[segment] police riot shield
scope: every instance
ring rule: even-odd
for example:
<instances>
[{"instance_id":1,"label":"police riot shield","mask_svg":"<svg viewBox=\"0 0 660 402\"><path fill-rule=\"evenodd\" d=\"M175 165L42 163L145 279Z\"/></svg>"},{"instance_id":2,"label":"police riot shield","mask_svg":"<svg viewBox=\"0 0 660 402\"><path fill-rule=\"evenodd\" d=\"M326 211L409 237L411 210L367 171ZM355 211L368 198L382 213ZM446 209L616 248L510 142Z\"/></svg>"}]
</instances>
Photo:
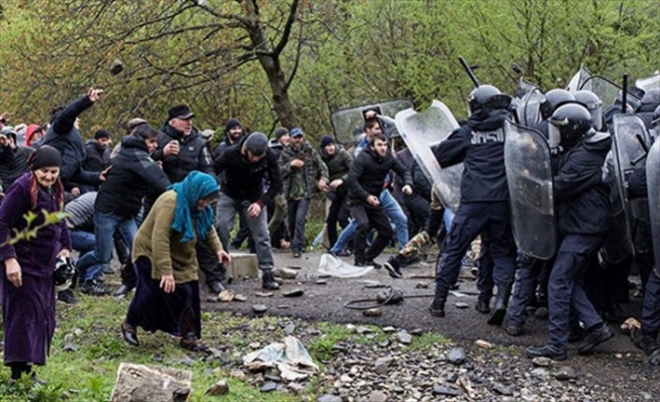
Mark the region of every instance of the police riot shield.
<instances>
[{"instance_id":1,"label":"police riot shield","mask_svg":"<svg viewBox=\"0 0 660 402\"><path fill-rule=\"evenodd\" d=\"M344 144L351 144L353 140L353 134L356 128L362 129L364 125L365 120L364 116L367 111L374 110L378 115L385 116L395 116L397 112L413 107L412 101L404 99L394 99L387 101L351 107L338 110L332 113L331 117L335 138L340 142ZM395 128L390 134L390 136L397 136Z\"/></svg>"},{"instance_id":2,"label":"police riot shield","mask_svg":"<svg viewBox=\"0 0 660 402\"><path fill-rule=\"evenodd\" d=\"M579 90L588 90L596 94L601 100L604 108L614 105L620 105L622 101L623 88L605 77L599 76L592 76L588 78L580 85ZM627 102L633 110L640 104L641 98L636 94L628 90L627 93Z\"/></svg>"},{"instance_id":3,"label":"police riot shield","mask_svg":"<svg viewBox=\"0 0 660 402\"><path fill-rule=\"evenodd\" d=\"M538 87L534 87L523 97L518 108L516 109L519 124L527 127L531 127L542 121L541 109L540 107L545 98L544 94Z\"/></svg>"},{"instance_id":4,"label":"police riot shield","mask_svg":"<svg viewBox=\"0 0 660 402\"><path fill-rule=\"evenodd\" d=\"M647 152L651 139L644 123L640 118L634 115L619 114L614 116L613 128L614 135L613 144L616 186L625 210L627 225L626 240L634 251L634 245L633 239L635 228L640 220L648 225L649 219L648 200L643 198L629 198L629 180L635 168L645 161Z\"/></svg>"},{"instance_id":5,"label":"police riot shield","mask_svg":"<svg viewBox=\"0 0 660 402\"><path fill-rule=\"evenodd\" d=\"M424 113L418 113L412 108L401 111L395 116L396 125L399 133L410 150L427 178L433 185L434 192L446 208L456 212L460 203L460 185L463 169L463 163L442 169L430 148L446 139L449 134L459 126L451 111L441 102L434 100L429 108Z\"/></svg>"},{"instance_id":6,"label":"police riot shield","mask_svg":"<svg viewBox=\"0 0 660 402\"><path fill-rule=\"evenodd\" d=\"M617 264L621 262L632 255L632 244L626 240L628 235L628 230L626 212L623 203L623 197L617 183L613 151L610 151L606 158L606 176L605 180L610 187L610 213L611 227L600 251L600 255L604 261L610 264Z\"/></svg>"},{"instance_id":7,"label":"police riot shield","mask_svg":"<svg viewBox=\"0 0 660 402\"><path fill-rule=\"evenodd\" d=\"M573 94L581 89L590 90L592 89L585 87L583 89L583 83L591 77L591 73L585 68L581 64L580 70L573 76L569 82L569 84L566 89L569 92Z\"/></svg>"},{"instance_id":8,"label":"police riot shield","mask_svg":"<svg viewBox=\"0 0 660 402\"><path fill-rule=\"evenodd\" d=\"M650 215L650 223L652 235L653 248L655 260L654 271L657 275L660 275L660 186L660 141L655 141L647 156L646 165L649 209Z\"/></svg>"},{"instance_id":9,"label":"police riot shield","mask_svg":"<svg viewBox=\"0 0 660 402\"><path fill-rule=\"evenodd\" d=\"M557 244L556 217L554 209L553 192L553 177L549 145L540 132L506 121L504 128L505 135L504 158L511 205L512 222L514 237L518 248L526 255L545 260L552 258L556 252Z\"/></svg>"},{"instance_id":10,"label":"police riot shield","mask_svg":"<svg viewBox=\"0 0 660 402\"><path fill-rule=\"evenodd\" d=\"M654 75L644 78L637 79L635 82L635 86L640 89L641 89L645 92L653 88L660 88L660 72L656 72Z\"/></svg>"}]
</instances>

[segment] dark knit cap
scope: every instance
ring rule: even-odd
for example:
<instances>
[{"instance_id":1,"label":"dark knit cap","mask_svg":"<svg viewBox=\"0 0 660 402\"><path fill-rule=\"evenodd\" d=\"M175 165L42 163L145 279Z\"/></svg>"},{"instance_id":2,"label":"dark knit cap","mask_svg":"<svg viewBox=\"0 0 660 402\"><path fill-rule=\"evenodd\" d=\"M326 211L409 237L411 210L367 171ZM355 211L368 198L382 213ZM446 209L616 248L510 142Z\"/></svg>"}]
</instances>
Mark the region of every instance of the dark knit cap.
<instances>
[{"instance_id":1,"label":"dark knit cap","mask_svg":"<svg viewBox=\"0 0 660 402\"><path fill-rule=\"evenodd\" d=\"M60 154L58 150L48 145L44 145L37 150L29 157L28 162L31 170L35 170L47 167L61 167L61 158Z\"/></svg>"},{"instance_id":2,"label":"dark knit cap","mask_svg":"<svg viewBox=\"0 0 660 402\"><path fill-rule=\"evenodd\" d=\"M94 136L94 139L111 138L112 138L112 135L107 131L103 129L98 129L100 130L97 130Z\"/></svg>"},{"instance_id":3,"label":"dark knit cap","mask_svg":"<svg viewBox=\"0 0 660 402\"><path fill-rule=\"evenodd\" d=\"M323 148L331 144L334 144L335 142L334 138L333 138L330 136L327 135L321 138L320 147Z\"/></svg>"},{"instance_id":4,"label":"dark knit cap","mask_svg":"<svg viewBox=\"0 0 660 402\"><path fill-rule=\"evenodd\" d=\"M259 132L255 132L250 134L247 139L245 144L247 149L255 156L261 156L265 154L268 148L268 139L265 134Z\"/></svg>"},{"instance_id":5,"label":"dark knit cap","mask_svg":"<svg viewBox=\"0 0 660 402\"><path fill-rule=\"evenodd\" d=\"M283 127L280 127L276 129L274 133L276 141L277 140L278 140L282 137L289 134L289 130L287 128Z\"/></svg>"},{"instance_id":6,"label":"dark knit cap","mask_svg":"<svg viewBox=\"0 0 660 402\"><path fill-rule=\"evenodd\" d=\"M227 132L231 129L237 127L241 127L241 123L236 119L232 118L228 120L227 121L225 127L225 132Z\"/></svg>"}]
</instances>

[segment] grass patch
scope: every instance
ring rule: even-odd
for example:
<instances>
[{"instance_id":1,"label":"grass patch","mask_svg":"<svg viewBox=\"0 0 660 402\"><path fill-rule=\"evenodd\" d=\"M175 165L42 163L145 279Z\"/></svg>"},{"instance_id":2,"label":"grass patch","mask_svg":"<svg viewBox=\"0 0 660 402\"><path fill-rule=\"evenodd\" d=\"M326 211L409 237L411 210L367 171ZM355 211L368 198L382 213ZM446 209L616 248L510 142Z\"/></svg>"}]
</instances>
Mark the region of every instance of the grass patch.
<instances>
[{"instance_id":1,"label":"grass patch","mask_svg":"<svg viewBox=\"0 0 660 402\"><path fill-rule=\"evenodd\" d=\"M331 359L337 351L332 350L336 343L349 339L352 334L346 327L322 322L318 323L317 327L322 333L322 335L310 341L308 346L308 350L313 359L317 361L326 361Z\"/></svg>"},{"instance_id":2,"label":"grass patch","mask_svg":"<svg viewBox=\"0 0 660 402\"><path fill-rule=\"evenodd\" d=\"M444 346L452 343L452 340L448 338L441 334L433 333L424 333L419 336L413 337L412 342L406 349L412 351L417 351L426 350L431 348L435 346Z\"/></svg>"},{"instance_id":3,"label":"grass patch","mask_svg":"<svg viewBox=\"0 0 660 402\"><path fill-rule=\"evenodd\" d=\"M223 362L203 362L200 355L188 352L178 347L178 339L161 332L151 335L139 330L140 347L134 348L125 344L121 337L119 326L128 308L129 300L117 300L108 297L94 298L81 295L78 304L70 306L57 303L58 323L49 358L46 366L36 368L39 377L49 383L45 385L31 385L29 381L22 381L9 388L7 384L10 374L8 368L0 369L0 400L4 402L47 402L54 401L96 402L109 400L120 362L126 362L191 370L193 374L191 401L235 400L239 401L296 401L301 397L283 393L261 394L258 385L249 384L250 376L244 381L229 378L229 370L241 368L241 357L252 350L245 347L252 342L260 342L263 347L270 342L281 341L286 334L277 324L277 318L265 317L256 319L218 312L203 312L203 340L211 347L226 348ZM229 395L221 397L211 397L203 394L207 388L222 378L228 379L230 391ZM69 341L79 348L74 352L66 352L62 348ZM187 355L194 361L190 367L181 362ZM314 395L314 389L308 389L307 395ZM329 324L326 329L333 328Z\"/></svg>"}]
</instances>

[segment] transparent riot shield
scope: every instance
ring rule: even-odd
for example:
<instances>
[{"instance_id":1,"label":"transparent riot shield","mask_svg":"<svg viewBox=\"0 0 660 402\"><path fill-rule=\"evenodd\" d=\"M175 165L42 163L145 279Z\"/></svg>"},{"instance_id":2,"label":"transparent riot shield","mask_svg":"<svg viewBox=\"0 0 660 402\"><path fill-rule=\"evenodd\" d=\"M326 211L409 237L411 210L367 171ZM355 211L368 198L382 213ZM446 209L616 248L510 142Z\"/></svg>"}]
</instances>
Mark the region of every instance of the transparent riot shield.
<instances>
[{"instance_id":1,"label":"transparent riot shield","mask_svg":"<svg viewBox=\"0 0 660 402\"><path fill-rule=\"evenodd\" d=\"M340 143L349 144L353 141L353 133L356 128L362 128L364 125L364 113L369 110L376 110L380 116L395 116L397 112L413 107L412 101L404 99L395 99L387 101L357 106L338 110L332 113L331 118L335 137ZM389 135L397 136L396 129Z\"/></svg>"},{"instance_id":2,"label":"transparent riot shield","mask_svg":"<svg viewBox=\"0 0 660 402\"><path fill-rule=\"evenodd\" d=\"M532 89L523 97L517 110L519 124L527 127L531 127L538 123L542 120L540 104L544 101L545 97L542 91L537 87Z\"/></svg>"},{"instance_id":3,"label":"transparent riot shield","mask_svg":"<svg viewBox=\"0 0 660 402\"><path fill-rule=\"evenodd\" d=\"M434 192L445 207L456 212L460 203L460 185L463 169L463 163L442 169L430 148L446 139L449 134L459 126L451 111L442 102L434 100L429 108L422 113L418 113L412 108L401 111L396 114L395 121L399 133L419 164L426 176L433 185Z\"/></svg>"},{"instance_id":4,"label":"transparent riot shield","mask_svg":"<svg viewBox=\"0 0 660 402\"><path fill-rule=\"evenodd\" d=\"M622 100L623 88L610 80L601 76L592 76L588 78L580 85L579 90L588 90L596 94L601 100L604 107L621 104ZM634 109L640 104L641 100L638 96L627 90L627 103Z\"/></svg>"},{"instance_id":5,"label":"transparent riot shield","mask_svg":"<svg viewBox=\"0 0 660 402\"><path fill-rule=\"evenodd\" d=\"M583 87L584 82L591 77L591 73L583 66L581 66L579 71L572 77L566 90L573 94L581 89L591 90L591 88Z\"/></svg>"},{"instance_id":6,"label":"transparent riot shield","mask_svg":"<svg viewBox=\"0 0 660 402\"><path fill-rule=\"evenodd\" d=\"M648 198L653 247L655 260L654 271L657 275L660 275L660 186L660 141L655 141L648 154L646 162L646 172L648 192Z\"/></svg>"},{"instance_id":7,"label":"transparent riot shield","mask_svg":"<svg viewBox=\"0 0 660 402\"><path fill-rule=\"evenodd\" d=\"M651 139L643 121L635 115L620 114L614 116L613 125L614 138L613 144L616 186L624 208L627 224L627 231L625 240L629 243L631 249L634 250L633 235L637 222L642 221L648 223L649 219L648 200L641 198L628 198L629 179L637 165L645 162L647 152Z\"/></svg>"},{"instance_id":8,"label":"transparent riot shield","mask_svg":"<svg viewBox=\"0 0 660 402\"><path fill-rule=\"evenodd\" d=\"M627 241L621 241L627 239L628 231L626 212L623 203L623 197L617 183L613 151L610 151L606 158L606 181L610 187L610 200L611 204L610 209L611 228L599 253L605 262L612 264L617 264L632 255L632 244Z\"/></svg>"},{"instance_id":9,"label":"transparent riot shield","mask_svg":"<svg viewBox=\"0 0 660 402\"><path fill-rule=\"evenodd\" d=\"M651 76L644 78L637 79L635 82L636 87L641 89L645 92L653 88L660 88L660 72L659 72Z\"/></svg>"},{"instance_id":10,"label":"transparent riot shield","mask_svg":"<svg viewBox=\"0 0 660 402\"><path fill-rule=\"evenodd\" d=\"M510 198L513 229L515 241L519 249L526 255L545 260L554 257L557 245L556 220L553 197L553 177L549 147L546 140L539 132L507 121L504 126L505 136L504 159Z\"/></svg>"}]
</instances>

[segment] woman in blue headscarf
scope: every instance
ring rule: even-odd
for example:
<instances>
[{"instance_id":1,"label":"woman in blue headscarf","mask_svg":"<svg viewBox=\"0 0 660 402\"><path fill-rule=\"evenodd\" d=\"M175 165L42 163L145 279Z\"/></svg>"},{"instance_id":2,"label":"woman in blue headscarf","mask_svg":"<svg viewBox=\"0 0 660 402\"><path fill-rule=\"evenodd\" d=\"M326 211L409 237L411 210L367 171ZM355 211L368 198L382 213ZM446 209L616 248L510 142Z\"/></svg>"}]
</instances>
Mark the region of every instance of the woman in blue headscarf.
<instances>
[{"instance_id":1,"label":"woman in blue headscarf","mask_svg":"<svg viewBox=\"0 0 660 402\"><path fill-rule=\"evenodd\" d=\"M134 241L132 255L138 274L138 285L125 320L120 327L125 341L134 346L139 346L136 329L138 325L149 332L159 330L181 337L181 346L192 351L204 350L205 346L199 341L201 337L200 302L198 278L198 266L195 248L196 241L202 241L216 253L219 261L226 264L231 262L230 256L224 251L214 226L214 210L212 203L219 197L219 188L213 176L193 170L183 181L173 185L157 199L147 217L138 231Z\"/></svg>"}]
</instances>

